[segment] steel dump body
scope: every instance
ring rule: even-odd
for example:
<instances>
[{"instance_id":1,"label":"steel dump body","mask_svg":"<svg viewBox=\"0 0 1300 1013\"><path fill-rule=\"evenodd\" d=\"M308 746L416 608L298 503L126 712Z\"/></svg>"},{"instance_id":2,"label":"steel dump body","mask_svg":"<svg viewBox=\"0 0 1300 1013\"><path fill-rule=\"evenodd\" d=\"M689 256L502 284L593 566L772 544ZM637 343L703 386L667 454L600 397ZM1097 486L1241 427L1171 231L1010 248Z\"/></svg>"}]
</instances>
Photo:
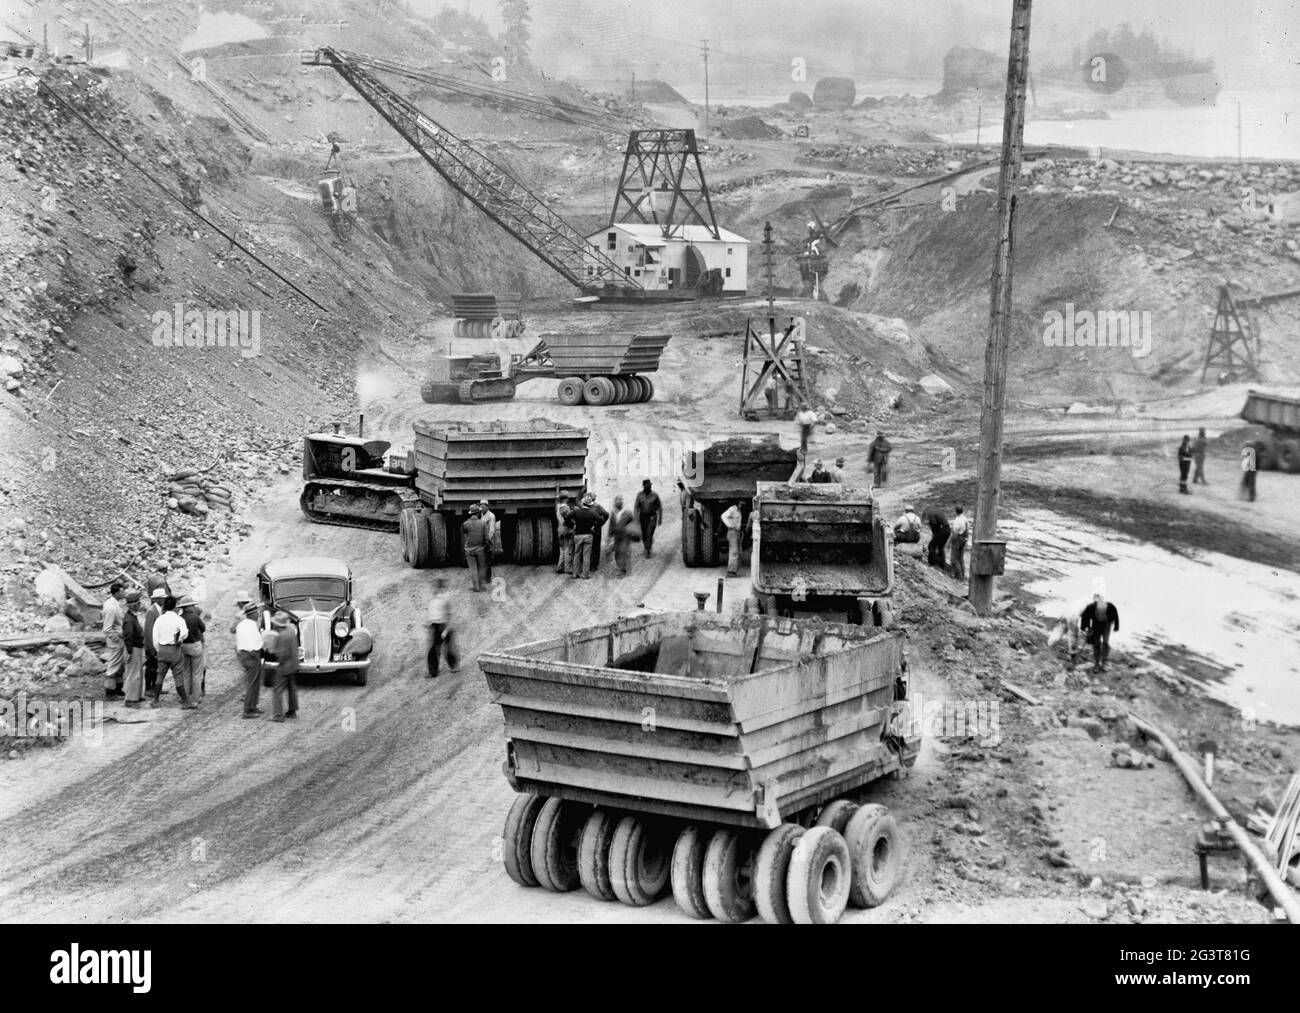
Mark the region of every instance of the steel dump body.
<instances>
[{"instance_id":1,"label":"steel dump body","mask_svg":"<svg viewBox=\"0 0 1300 1013\"><path fill-rule=\"evenodd\" d=\"M422 500L433 508L460 513L481 500L487 500L494 512L540 509L553 511L558 489L580 490L584 482L588 431L536 418L530 421L479 423L414 423L415 443L416 488Z\"/></svg>"},{"instance_id":2,"label":"steel dump body","mask_svg":"<svg viewBox=\"0 0 1300 1013\"><path fill-rule=\"evenodd\" d=\"M716 443L701 451L688 451L683 462L683 479L694 499L712 504L752 500L760 481L783 482L793 474L798 465L796 450L781 448L778 437L771 435L764 437L736 437Z\"/></svg>"},{"instance_id":3,"label":"steel dump body","mask_svg":"<svg viewBox=\"0 0 1300 1013\"><path fill-rule=\"evenodd\" d=\"M631 617L478 658L495 702L502 707L509 744L506 774L515 790L617 808L748 827L771 827L834 796L850 792L915 761L921 743L918 735L886 738L894 712L906 708L894 698L902 661L902 634L859 627L800 623L749 614L727 619L700 612L666 612Z\"/></svg>"},{"instance_id":4,"label":"steel dump body","mask_svg":"<svg viewBox=\"0 0 1300 1013\"><path fill-rule=\"evenodd\" d=\"M1300 399L1254 390L1248 392L1246 404L1241 413L1241 417L1249 422L1275 429L1300 434Z\"/></svg>"},{"instance_id":5,"label":"steel dump body","mask_svg":"<svg viewBox=\"0 0 1300 1013\"><path fill-rule=\"evenodd\" d=\"M836 484L805 484L759 483L755 503L751 574L754 591L766 595L855 597L878 598L892 594L893 580L892 550L888 529L880 517L870 491Z\"/></svg>"},{"instance_id":6,"label":"steel dump body","mask_svg":"<svg viewBox=\"0 0 1300 1013\"><path fill-rule=\"evenodd\" d=\"M557 377L604 375L622 375L652 373L658 370L661 356L671 336L667 334L646 335L622 333L547 333L539 336L540 341L546 345L553 368L551 374Z\"/></svg>"}]
</instances>

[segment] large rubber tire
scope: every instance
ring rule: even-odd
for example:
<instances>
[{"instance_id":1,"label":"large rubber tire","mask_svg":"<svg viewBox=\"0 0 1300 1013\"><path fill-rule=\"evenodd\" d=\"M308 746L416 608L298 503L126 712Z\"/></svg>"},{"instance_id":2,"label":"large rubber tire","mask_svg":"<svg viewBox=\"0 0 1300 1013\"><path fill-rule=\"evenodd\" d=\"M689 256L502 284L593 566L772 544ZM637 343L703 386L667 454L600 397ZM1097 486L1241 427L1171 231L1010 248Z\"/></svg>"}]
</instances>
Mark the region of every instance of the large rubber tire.
<instances>
[{"instance_id":1,"label":"large rubber tire","mask_svg":"<svg viewBox=\"0 0 1300 1013\"><path fill-rule=\"evenodd\" d=\"M698 537L700 565L707 567L717 566L719 562L718 550L719 552L718 540L716 536L716 524L712 518L700 518Z\"/></svg>"},{"instance_id":2,"label":"large rubber tire","mask_svg":"<svg viewBox=\"0 0 1300 1013\"><path fill-rule=\"evenodd\" d=\"M583 382L578 377L571 377L560 380L558 387L558 397L561 403L567 406L575 406L583 404L585 400Z\"/></svg>"},{"instance_id":3,"label":"large rubber tire","mask_svg":"<svg viewBox=\"0 0 1300 1013\"><path fill-rule=\"evenodd\" d=\"M604 406L608 404L611 392L607 389L601 377L595 377L586 381L583 386L583 394L587 403L596 406Z\"/></svg>"},{"instance_id":4,"label":"large rubber tire","mask_svg":"<svg viewBox=\"0 0 1300 1013\"><path fill-rule=\"evenodd\" d=\"M550 798L539 812L532 834L530 854L533 873L541 887L556 892L569 892L581 886L578 866L579 842L587 814L586 807L557 798Z\"/></svg>"},{"instance_id":5,"label":"large rubber tire","mask_svg":"<svg viewBox=\"0 0 1300 1013\"><path fill-rule=\"evenodd\" d=\"M1295 474L1300 472L1300 440L1288 439L1278 441L1276 445L1276 453L1277 467L1284 472Z\"/></svg>"},{"instance_id":6,"label":"large rubber tire","mask_svg":"<svg viewBox=\"0 0 1300 1013\"><path fill-rule=\"evenodd\" d=\"M626 402L626 387L620 377L610 377L609 382L613 389L613 395L610 402L612 404L621 404Z\"/></svg>"},{"instance_id":7,"label":"large rubber tire","mask_svg":"<svg viewBox=\"0 0 1300 1013\"><path fill-rule=\"evenodd\" d=\"M533 527L528 518L521 518L515 528L513 562L519 565L531 565L534 561Z\"/></svg>"},{"instance_id":8,"label":"large rubber tire","mask_svg":"<svg viewBox=\"0 0 1300 1013\"><path fill-rule=\"evenodd\" d=\"M606 376L596 378L606 392L606 404L612 404L617 403L618 390L612 377Z\"/></svg>"},{"instance_id":9,"label":"large rubber tire","mask_svg":"<svg viewBox=\"0 0 1300 1013\"><path fill-rule=\"evenodd\" d=\"M1277 466L1277 461L1275 444L1271 441L1257 440L1250 444L1256 451L1256 471L1274 470Z\"/></svg>"},{"instance_id":10,"label":"large rubber tire","mask_svg":"<svg viewBox=\"0 0 1300 1013\"><path fill-rule=\"evenodd\" d=\"M830 827L842 835L849 821L859 808L857 804L842 798L828 803L820 812L815 825Z\"/></svg>"},{"instance_id":11,"label":"large rubber tire","mask_svg":"<svg viewBox=\"0 0 1300 1013\"><path fill-rule=\"evenodd\" d=\"M636 389L634 403L642 403L648 399L647 395L649 392L647 379L640 375L636 375L630 378L635 384Z\"/></svg>"},{"instance_id":12,"label":"large rubber tire","mask_svg":"<svg viewBox=\"0 0 1300 1013\"><path fill-rule=\"evenodd\" d=\"M632 906L646 906L657 900L667 888L670 876L671 858L668 839L661 828L642 817L629 815L620 820L611 840L609 859L611 885L618 899L625 904Z\"/></svg>"},{"instance_id":13,"label":"large rubber tire","mask_svg":"<svg viewBox=\"0 0 1300 1013\"><path fill-rule=\"evenodd\" d=\"M764 921L775 924L792 924L787 895L787 875L794 848L805 832L804 828L792 823L784 823L768 832L759 848L756 858L754 876L754 899L758 914Z\"/></svg>"},{"instance_id":14,"label":"large rubber tire","mask_svg":"<svg viewBox=\"0 0 1300 1013\"><path fill-rule=\"evenodd\" d=\"M646 393L643 400L648 402L653 399L655 390L653 383L649 377L642 377L646 389Z\"/></svg>"},{"instance_id":15,"label":"large rubber tire","mask_svg":"<svg viewBox=\"0 0 1300 1013\"><path fill-rule=\"evenodd\" d=\"M519 885L532 888L538 885L538 879L534 873L531 858L531 842L538 815L548 799L543 796L528 794L518 794L515 799L506 818L503 834L503 862L508 876Z\"/></svg>"},{"instance_id":16,"label":"large rubber tire","mask_svg":"<svg viewBox=\"0 0 1300 1013\"><path fill-rule=\"evenodd\" d=\"M412 511L403 510L399 516L399 536L402 546L402 557L404 562L410 563L410 536L409 529L411 521Z\"/></svg>"},{"instance_id":17,"label":"large rubber tire","mask_svg":"<svg viewBox=\"0 0 1300 1013\"><path fill-rule=\"evenodd\" d=\"M806 832L793 851L787 875L787 898L791 915L796 924L834 924L842 916L848 902L852 877L849 850L845 838L829 826L817 826Z\"/></svg>"},{"instance_id":18,"label":"large rubber tire","mask_svg":"<svg viewBox=\"0 0 1300 1013\"><path fill-rule=\"evenodd\" d=\"M903 863L903 846L896 820L884 805L872 804L860 807L848 822L844 835L849 848L851 867L850 902L859 907L874 907L883 903L897 884Z\"/></svg>"},{"instance_id":19,"label":"large rubber tire","mask_svg":"<svg viewBox=\"0 0 1300 1013\"><path fill-rule=\"evenodd\" d=\"M436 403L436 388L433 382L427 382L422 384L421 389L421 398L426 403Z\"/></svg>"},{"instance_id":20,"label":"large rubber tire","mask_svg":"<svg viewBox=\"0 0 1300 1013\"><path fill-rule=\"evenodd\" d=\"M441 514L434 512L429 512L424 515L426 520L430 549L430 557L433 566L441 567L446 565L448 560L448 535L445 518Z\"/></svg>"},{"instance_id":21,"label":"large rubber tire","mask_svg":"<svg viewBox=\"0 0 1300 1013\"><path fill-rule=\"evenodd\" d=\"M409 561L414 568L423 569L429 568L433 561L429 527L426 521L426 515L424 511L413 511L408 528L410 538Z\"/></svg>"},{"instance_id":22,"label":"large rubber tire","mask_svg":"<svg viewBox=\"0 0 1300 1013\"><path fill-rule=\"evenodd\" d=\"M712 918L704 892L703 879L703 865L709 838L709 831L697 825L686 826L679 834L673 850L670 876L673 896L680 909L691 918L704 919Z\"/></svg>"},{"instance_id":23,"label":"large rubber tire","mask_svg":"<svg viewBox=\"0 0 1300 1013\"><path fill-rule=\"evenodd\" d=\"M453 321L453 338L460 338L464 337L464 326L465 320L458 318Z\"/></svg>"},{"instance_id":24,"label":"large rubber tire","mask_svg":"<svg viewBox=\"0 0 1300 1013\"><path fill-rule=\"evenodd\" d=\"M556 522L553 517L540 516L533 519L534 533L534 548L535 562L539 564L548 564L556 562L558 557L556 549L557 543Z\"/></svg>"},{"instance_id":25,"label":"large rubber tire","mask_svg":"<svg viewBox=\"0 0 1300 1013\"><path fill-rule=\"evenodd\" d=\"M698 536L699 526L686 509L682 511L682 555L684 564L688 567L698 567L700 562Z\"/></svg>"},{"instance_id":26,"label":"large rubber tire","mask_svg":"<svg viewBox=\"0 0 1300 1013\"><path fill-rule=\"evenodd\" d=\"M744 922L753 917L756 911L754 900L753 880L755 853L751 836L739 830L725 827L715 831L710 840L706 851L703 872L705 898L710 913L721 922Z\"/></svg>"},{"instance_id":27,"label":"large rubber tire","mask_svg":"<svg viewBox=\"0 0 1300 1013\"><path fill-rule=\"evenodd\" d=\"M581 884L588 893L600 900L613 901L618 899L613 889L610 874L610 847L614 832L619 822L619 816L604 810L596 810L589 815L582 828L579 843L578 872Z\"/></svg>"}]
</instances>

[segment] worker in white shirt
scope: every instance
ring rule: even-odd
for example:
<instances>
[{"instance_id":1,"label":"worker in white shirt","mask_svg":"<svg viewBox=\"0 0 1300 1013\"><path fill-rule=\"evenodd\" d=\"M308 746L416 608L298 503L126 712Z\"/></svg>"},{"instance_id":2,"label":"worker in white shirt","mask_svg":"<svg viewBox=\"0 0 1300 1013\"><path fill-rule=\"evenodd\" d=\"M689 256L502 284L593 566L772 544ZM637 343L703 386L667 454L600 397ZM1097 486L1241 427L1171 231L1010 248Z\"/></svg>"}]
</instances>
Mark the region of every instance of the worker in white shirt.
<instances>
[{"instance_id":1,"label":"worker in white shirt","mask_svg":"<svg viewBox=\"0 0 1300 1013\"><path fill-rule=\"evenodd\" d=\"M818 419L817 413L807 406L795 414L795 421L799 427L800 447L801 454L806 455L812 436L814 426Z\"/></svg>"},{"instance_id":2,"label":"worker in white shirt","mask_svg":"<svg viewBox=\"0 0 1300 1013\"><path fill-rule=\"evenodd\" d=\"M241 616L234 625L236 658L244 674L244 693L243 718L253 719L262 712L258 706L261 684L261 655L263 644L262 635L257 620L261 608L256 602L240 601Z\"/></svg>"},{"instance_id":3,"label":"worker in white shirt","mask_svg":"<svg viewBox=\"0 0 1300 1013\"><path fill-rule=\"evenodd\" d=\"M157 677L154 691L153 706L158 706L166 675L171 672L182 706L186 705L185 683L187 668L181 646L189 632L187 625L177 609L177 599L168 596L163 602L163 611L153 626L153 640L157 656Z\"/></svg>"},{"instance_id":4,"label":"worker in white shirt","mask_svg":"<svg viewBox=\"0 0 1300 1013\"><path fill-rule=\"evenodd\" d=\"M434 581L434 591L428 607L428 620L430 627L430 646L427 656L427 669L429 679L438 677L441 655L445 652L450 670L454 675L458 668L458 658L450 623L450 598L445 580L440 578Z\"/></svg>"},{"instance_id":5,"label":"worker in white shirt","mask_svg":"<svg viewBox=\"0 0 1300 1013\"><path fill-rule=\"evenodd\" d=\"M908 505L902 514L894 524L894 530L895 542L904 544L920 542L922 521L916 513L913 506Z\"/></svg>"},{"instance_id":6,"label":"worker in white shirt","mask_svg":"<svg viewBox=\"0 0 1300 1013\"><path fill-rule=\"evenodd\" d=\"M122 603L125 596L123 584L115 582L110 586L110 595L103 603L101 628L105 635L108 652L105 673L105 697L110 698L123 696L123 684L125 672L126 648L123 634L124 610Z\"/></svg>"},{"instance_id":7,"label":"worker in white shirt","mask_svg":"<svg viewBox=\"0 0 1300 1013\"><path fill-rule=\"evenodd\" d=\"M738 502L732 504L720 517L726 529L728 544L728 559L726 572L727 576L737 576L739 571L743 515Z\"/></svg>"},{"instance_id":8,"label":"worker in white shirt","mask_svg":"<svg viewBox=\"0 0 1300 1013\"><path fill-rule=\"evenodd\" d=\"M969 535L969 521L962 506L956 506L955 511L955 516L950 526L950 571L953 577L959 580L966 580L966 575L964 560L965 549Z\"/></svg>"}]
</instances>

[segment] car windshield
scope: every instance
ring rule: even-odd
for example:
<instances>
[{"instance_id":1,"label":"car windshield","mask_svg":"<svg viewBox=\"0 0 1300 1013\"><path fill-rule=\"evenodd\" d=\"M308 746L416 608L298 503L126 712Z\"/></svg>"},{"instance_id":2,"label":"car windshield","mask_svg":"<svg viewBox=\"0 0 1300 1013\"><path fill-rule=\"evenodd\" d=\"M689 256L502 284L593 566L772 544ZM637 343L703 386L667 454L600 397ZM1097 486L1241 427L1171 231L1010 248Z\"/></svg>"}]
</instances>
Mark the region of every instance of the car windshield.
<instances>
[{"instance_id":1,"label":"car windshield","mask_svg":"<svg viewBox=\"0 0 1300 1013\"><path fill-rule=\"evenodd\" d=\"M273 597L276 604L285 607L301 607L313 600L317 606L332 608L346 600L346 583L343 579L328 577L296 577L275 581L273 588Z\"/></svg>"}]
</instances>

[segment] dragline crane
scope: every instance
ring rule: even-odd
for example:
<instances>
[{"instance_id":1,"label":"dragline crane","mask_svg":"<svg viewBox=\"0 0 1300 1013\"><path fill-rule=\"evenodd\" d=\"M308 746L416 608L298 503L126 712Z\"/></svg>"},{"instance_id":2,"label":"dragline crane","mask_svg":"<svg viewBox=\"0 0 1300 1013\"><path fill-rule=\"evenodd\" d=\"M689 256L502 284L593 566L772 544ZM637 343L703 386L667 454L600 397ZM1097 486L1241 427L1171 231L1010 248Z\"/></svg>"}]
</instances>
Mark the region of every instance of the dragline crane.
<instances>
[{"instance_id":1,"label":"dragline crane","mask_svg":"<svg viewBox=\"0 0 1300 1013\"><path fill-rule=\"evenodd\" d=\"M450 132L375 77L372 68L420 79L420 73L386 61L327 47L302 54L303 65L331 67L415 149L452 187L577 288L590 291L613 289L626 293L643 288L627 272L546 205L544 201L478 149Z\"/></svg>"}]
</instances>

